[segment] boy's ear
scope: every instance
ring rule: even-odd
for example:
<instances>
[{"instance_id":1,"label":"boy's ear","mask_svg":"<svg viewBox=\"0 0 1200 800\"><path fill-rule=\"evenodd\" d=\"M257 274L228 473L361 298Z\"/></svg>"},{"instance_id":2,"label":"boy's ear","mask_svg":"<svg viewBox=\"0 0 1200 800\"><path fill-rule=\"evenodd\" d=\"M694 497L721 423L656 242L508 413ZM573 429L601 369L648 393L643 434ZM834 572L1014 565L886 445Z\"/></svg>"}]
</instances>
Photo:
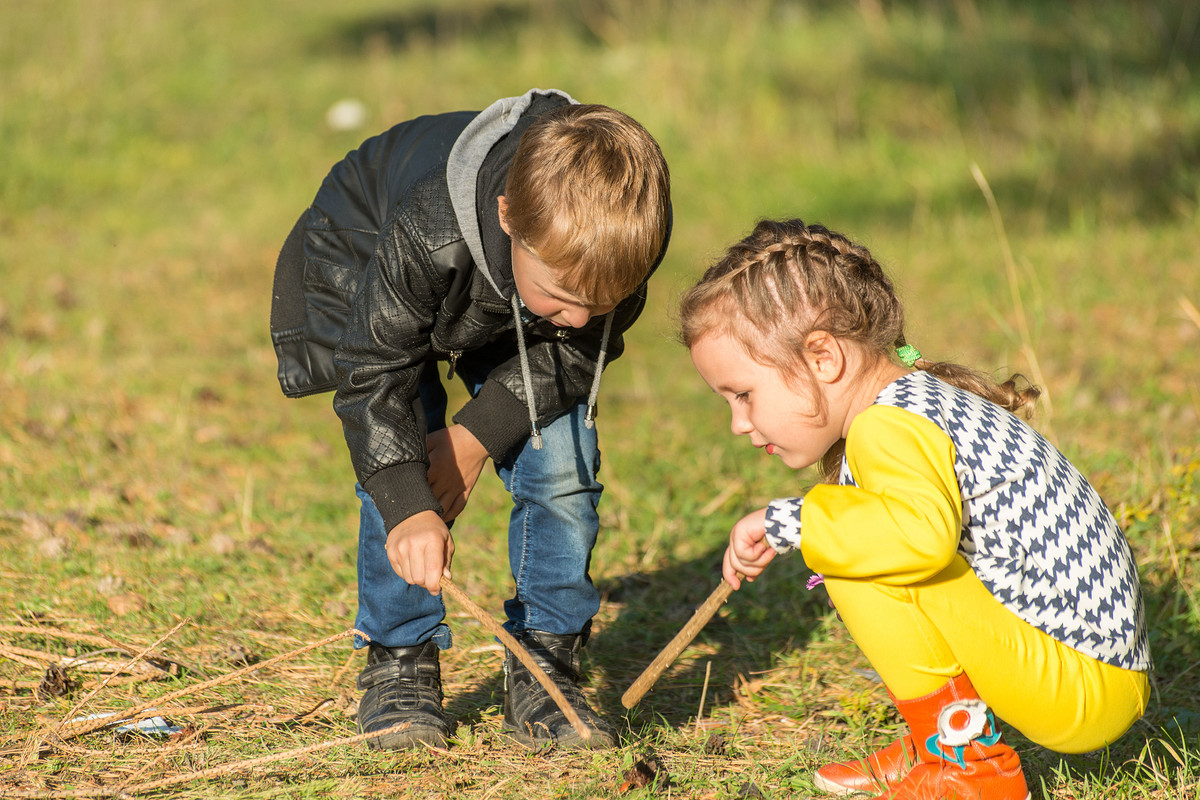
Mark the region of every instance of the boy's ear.
<instances>
[{"instance_id":1,"label":"boy's ear","mask_svg":"<svg viewBox=\"0 0 1200 800\"><path fill-rule=\"evenodd\" d=\"M507 199L503 194L498 197L498 215L500 226L505 233L511 236L511 233L506 219L507 213Z\"/></svg>"},{"instance_id":2,"label":"boy's ear","mask_svg":"<svg viewBox=\"0 0 1200 800\"><path fill-rule=\"evenodd\" d=\"M810 333L806 339L804 356L814 377L821 383L833 383L842 376L846 367L846 354L840 342L826 331L817 330Z\"/></svg>"}]
</instances>

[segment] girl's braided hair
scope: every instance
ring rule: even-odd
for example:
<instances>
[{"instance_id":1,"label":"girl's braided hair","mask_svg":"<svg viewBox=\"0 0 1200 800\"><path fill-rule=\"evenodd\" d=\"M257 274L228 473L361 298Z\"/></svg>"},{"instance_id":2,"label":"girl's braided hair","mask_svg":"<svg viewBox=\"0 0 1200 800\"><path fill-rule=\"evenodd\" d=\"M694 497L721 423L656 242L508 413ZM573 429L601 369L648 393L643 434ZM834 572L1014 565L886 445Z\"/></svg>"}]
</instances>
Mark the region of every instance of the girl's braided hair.
<instances>
[{"instance_id":1,"label":"girl's braided hair","mask_svg":"<svg viewBox=\"0 0 1200 800\"><path fill-rule=\"evenodd\" d=\"M804 357L809 334L822 330L840 340L854 342L869 354L894 359L896 349L905 345L903 309L889 277L866 248L821 225L807 225L802 220L760 221L751 234L731 247L682 298L680 310L681 339L688 348L708 334L728 335L758 362L778 368L799 389L813 389L812 377ZM1030 416L1040 391L1017 374L999 384L984 373L951 362L932 362L921 359L913 365L953 385L983 397L1012 412ZM840 443L822 458L827 480L836 480L843 450Z\"/></svg>"}]
</instances>

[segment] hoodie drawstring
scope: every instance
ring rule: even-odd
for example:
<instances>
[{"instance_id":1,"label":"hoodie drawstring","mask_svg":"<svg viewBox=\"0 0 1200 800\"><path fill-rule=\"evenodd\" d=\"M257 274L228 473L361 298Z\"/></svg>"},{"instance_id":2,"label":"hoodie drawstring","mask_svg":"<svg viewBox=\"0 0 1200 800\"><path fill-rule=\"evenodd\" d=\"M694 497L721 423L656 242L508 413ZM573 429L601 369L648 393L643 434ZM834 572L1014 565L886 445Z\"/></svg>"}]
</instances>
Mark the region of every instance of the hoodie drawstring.
<instances>
[{"instance_id":1,"label":"hoodie drawstring","mask_svg":"<svg viewBox=\"0 0 1200 800\"><path fill-rule=\"evenodd\" d=\"M530 366L524 338L524 329L520 312L520 299L515 291L512 296L512 305L516 327L519 358L526 397L526 402L531 428L531 442L533 449L538 450L542 448L542 437L537 420L537 415L532 390L532 382Z\"/></svg>"},{"instance_id":2,"label":"hoodie drawstring","mask_svg":"<svg viewBox=\"0 0 1200 800\"><path fill-rule=\"evenodd\" d=\"M584 422L587 429L593 428L596 411L596 407L601 378L605 364L607 347L613 322L615 311L611 311L606 316L601 343L597 359L596 369L588 399L587 408Z\"/></svg>"},{"instance_id":3,"label":"hoodie drawstring","mask_svg":"<svg viewBox=\"0 0 1200 800\"><path fill-rule=\"evenodd\" d=\"M534 450L542 449L543 439L537 419L537 413L532 390L532 379L520 310L520 300L515 291L511 299L516 327L519 358L526 397L526 403L531 429L531 444ZM610 312L606 317L594 376L588 399L584 425L589 429L594 427L598 394L615 312Z\"/></svg>"}]
</instances>

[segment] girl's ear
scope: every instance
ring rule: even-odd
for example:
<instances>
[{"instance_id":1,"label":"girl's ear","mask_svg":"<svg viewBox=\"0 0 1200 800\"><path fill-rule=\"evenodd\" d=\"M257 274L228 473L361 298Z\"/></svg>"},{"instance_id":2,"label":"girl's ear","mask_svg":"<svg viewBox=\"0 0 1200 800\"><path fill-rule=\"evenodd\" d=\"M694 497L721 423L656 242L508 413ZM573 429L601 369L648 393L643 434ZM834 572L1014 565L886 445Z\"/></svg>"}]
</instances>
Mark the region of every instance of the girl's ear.
<instances>
[{"instance_id":1,"label":"girl's ear","mask_svg":"<svg viewBox=\"0 0 1200 800\"><path fill-rule=\"evenodd\" d=\"M804 356L813 375L821 383L833 383L841 377L846 367L846 354L840 342L826 331L817 330L810 333L806 339Z\"/></svg>"}]
</instances>

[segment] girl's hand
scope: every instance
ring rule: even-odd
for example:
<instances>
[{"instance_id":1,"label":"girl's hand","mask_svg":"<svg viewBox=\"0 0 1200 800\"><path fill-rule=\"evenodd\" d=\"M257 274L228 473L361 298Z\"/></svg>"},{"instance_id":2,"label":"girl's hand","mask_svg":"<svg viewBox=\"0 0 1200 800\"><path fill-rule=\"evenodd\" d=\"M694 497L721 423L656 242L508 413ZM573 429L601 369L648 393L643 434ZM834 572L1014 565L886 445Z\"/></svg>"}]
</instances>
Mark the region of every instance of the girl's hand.
<instances>
[{"instance_id":1,"label":"girl's hand","mask_svg":"<svg viewBox=\"0 0 1200 800\"><path fill-rule=\"evenodd\" d=\"M426 442L429 459L428 481L435 496L443 508L442 520L448 522L456 518L464 508L489 454L470 431L457 423L448 427L428 434Z\"/></svg>"},{"instance_id":2,"label":"girl's hand","mask_svg":"<svg viewBox=\"0 0 1200 800\"><path fill-rule=\"evenodd\" d=\"M753 582L776 554L765 538L766 508L747 514L731 528L730 541L723 560L723 577L736 589L740 589L740 576L744 576L747 581Z\"/></svg>"},{"instance_id":3,"label":"girl's hand","mask_svg":"<svg viewBox=\"0 0 1200 800\"><path fill-rule=\"evenodd\" d=\"M423 586L433 595L440 593L440 581L443 576L450 577L450 565L454 551L454 543L448 528L435 512L430 510L417 513L398 524L389 532L385 547L390 562L395 572L409 584Z\"/></svg>"}]
</instances>

